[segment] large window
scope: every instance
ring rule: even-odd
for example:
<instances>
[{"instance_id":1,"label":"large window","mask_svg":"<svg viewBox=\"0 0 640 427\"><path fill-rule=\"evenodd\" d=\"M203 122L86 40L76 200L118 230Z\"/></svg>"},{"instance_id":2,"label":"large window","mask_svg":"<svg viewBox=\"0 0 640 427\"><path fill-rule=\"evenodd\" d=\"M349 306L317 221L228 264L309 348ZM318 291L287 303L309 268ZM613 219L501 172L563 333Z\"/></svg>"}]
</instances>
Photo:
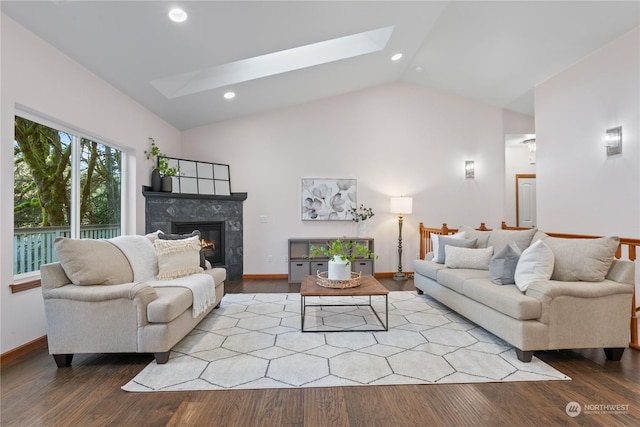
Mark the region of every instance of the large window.
<instances>
[{"instance_id":1,"label":"large window","mask_svg":"<svg viewBox=\"0 0 640 427\"><path fill-rule=\"evenodd\" d=\"M122 151L76 132L43 120L39 122L30 117L15 116L14 158L14 276L39 271L40 265L58 260L52 245L57 236L84 238L110 238L121 234Z\"/></svg>"}]
</instances>

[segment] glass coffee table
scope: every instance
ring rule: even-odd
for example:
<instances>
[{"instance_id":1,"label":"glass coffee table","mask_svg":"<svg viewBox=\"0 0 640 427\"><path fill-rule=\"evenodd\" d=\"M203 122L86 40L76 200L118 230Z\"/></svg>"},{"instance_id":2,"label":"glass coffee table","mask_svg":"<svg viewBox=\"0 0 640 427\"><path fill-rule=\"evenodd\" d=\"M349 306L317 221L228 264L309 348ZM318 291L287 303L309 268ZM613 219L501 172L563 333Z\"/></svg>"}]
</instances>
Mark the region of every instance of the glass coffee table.
<instances>
[{"instance_id":1,"label":"glass coffee table","mask_svg":"<svg viewBox=\"0 0 640 427\"><path fill-rule=\"evenodd\" d=\"M301 299L301 332L339 332L388 331L389 322L388 309L388 290L371 275L363 275L361 278L361 285L356 287L341 289L323 287L317 284L317 277L312 275L308 275L303 278L300 291ZM344 307L342 306L359 307L369 307L381 326L376 329L321 329L305 330L305 319L307 307ZM357 297L359 296L368 297L368 303L353 303L347 304L343 303L329 304L307 304L306 297ZM372 304L372 296L384 296L385 314L385 321L383 322L379 314Z\"/></svg>"}]
</instances>

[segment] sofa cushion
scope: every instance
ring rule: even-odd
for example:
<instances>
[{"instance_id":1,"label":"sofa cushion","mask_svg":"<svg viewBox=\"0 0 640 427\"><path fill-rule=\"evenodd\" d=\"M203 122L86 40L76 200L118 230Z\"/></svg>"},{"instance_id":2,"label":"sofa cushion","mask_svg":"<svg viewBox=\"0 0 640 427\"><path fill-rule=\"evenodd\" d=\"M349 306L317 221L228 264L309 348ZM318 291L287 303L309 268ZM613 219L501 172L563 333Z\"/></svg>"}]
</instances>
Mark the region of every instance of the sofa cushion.
<instances>
[{"instance_id":1,"label":"sofa cushion","mask_svg":"<svg viewBox=\"0 0 640 427\"><path fill-rule=\"evenodd\" d=\"M206 270L202 273L212 276L214 280L214 286L218 286L226 280L226 269L224 268L211 268Z\"/></svg>"},{"instance_id":2,"label":"sofa cushion","mask_svg":"<svg viewBox=\"0 0 640 427\"><path fill-rule=\"evenodd\" d=\"M513 318L520 320L525 320L538 319L542 313L542 303L537 299L524 294L514 285L497 286L487 279L469 279L464 282L463 287L463 291L464 295L474 300Z\"/></svg>"},{"instance_id":3,"label":"sofa cushion","mask_svg":"<svg viewBox=\"0 0 640 427\"><path fill-rule=\"evenodd\" d=\"M112 285L126 283L133 281L133 271L125 255L113 244L105 240L83 239L74 239L59 237L54 240L54 245L60 264L73 284L78 285Z\"/></svg>"},{"instance_id":4,"label":"sofa cushion","mask_svg":"<svg viewBox=\"0 0 640 427\"><path fill-rule=\"evenodd\" d=\"M413 265L414 273L422 275L434 280L437 280L437 271L447 268L442 264L437 263L430 260L421 260L417 259L413 261Z\"/></svg>"},{"instance_id":5,"label":"sofa cushion","mask_svg":"<svg viewBox=\"0 0 640 427\"><path fill-rule=\"evenodd\" d=\"M487 244L494 247L494 252L497 253L501 251L506 245L512 242L515 242L522 252L530 245L533 237L537 231L537 229L533 228L532 229L522 230L492 230Z\"/></svg>"},{"instance_id":6,"label":"sofa cushion","mask_svg":"<svg viewBox=\"0 0 640 427\"><path fill-rule=\"evenodd\" d=\"M459 227L459 231L464 232L465 234L464 238L471 239L477 239L476 248L484 248L488 247L488 242L491 231L482 231L476 230L472 227L463 225Z\"/></svg>"},{"instance_id":7,"label":"sofa cushion","mask_svg":"<svg viewBox=\"0 0 640 427\"><path fill-rule=\"evenodd\" d=\"M192 306L193 298L192 292L188 288L182 287L154 287L158 297L147 306L147 315L149 322L156 323L167 323L172 321ZM148 283L153 287L153 282Z\"/></svg>"},{"instance_id":8,"label":"sofa cushion","mask_svg":"<svg viewBox=\"0 0 640 427\"><path fill-rule=\"evenodd\" d=\"M449 245L450 246L472 248L474 248L476 244L476 239L472 239L470 240L462 238L456 238L448 236L440 236L438 240L439 240L439 245L437 259L434 259L434 261L441 264L445 264L446 258L445 247Z\"/></svg>"},{"instance_id":9,"label":"sofa cushion","mask_svg":"<svg viewBox=\"0 0 640 427\"><path fill-rule=\"evenodd\" d=\"M515 271L521 252L518 246L513 241L507 245L499 252L494 255L490 261L489 269L492 282L499 285L511 284L515 284L514 275L515 277Z\"/></svg>"},{"instance_id":10,"label":"sofa cushion","mask_svg":"<svg viewBox=\"0 0 640 427\"><path fill-rule=\"evenodd\" d=\"M445 268L437 272L437 282L441 285L459 293L463 295L463 285L466 280L480 278L489 279L489 272L486 270L464 269L449 269Z\"/></svg>"},{"instance_id":11,"label":"sofa cushion","mask_svg":"<svg viewBox=\"0 0 640 427\"><path fill-rule=\"evenodd\" d=\"M434 256L434 260L433 261L438 263L442 263L445 261L440 261L440 237L444 237L451 238L461 239L465 238L465 232L459 232L454 234L445 236L437 234L430 233L430 239L432 243L432 248Z\"/></svg>"},{"instance_id":12,"label":"sofa cushion","mask_svg":"<svg viewBox=\"0 0 640 427\"><path fill-rule=\"evenodd\" d=\"M202 239L200 230L194 230L190 233L182 234L169 234L162 232L157 233L157 238L164 240L180 240L197 236L199 241ZM201 246L199 255L200 257L200 266L202 269L206 269L206 259L204 253L204 251Z\"/></svg>"},{"instance_id":13,"label":"sofa cushion","mask_svg":"<svg viewBox=\"0 0 640 427\"><path fill-rule=\"evenodd\" d=\"M489 270L489 263L493 254L493 247L483 248L472 248L458 247L447 245L445 249L446 256L445 261L445 267L454 269L459 268Z\"/></svg>"},{"instance_id":14,"label":"sofa cushion","mask_svg":"<svg viewBox=\"0 0 640 427\"><path fill-rule=\"evenodd\" d=\"M514 276L515 284L522 292L526 291L529 285L538 281L548 280L551 276L554 266L554 257L553 253L546 245L543 240L539 240L523 251L518 261Z\"/></svg>"},{"instance_id":15,"label":"sofa cushion","mask_svg":"<svg viewBox=\"0 0 640 427\"><path fill-rule=\"evenodd\" d=\"M154 243L158 257L158 266L159 270L158 277L159 280L166 280L173 279L197 273L201 273L203 270L200 266L200 254L201 246L199 237L195 236L190 238L179 240L167 240L157 239Z\"/></svg>"},{"instance_id":16,"label":"sofa cushion","mask_svg":"<svg viewBox=\"0 0 640 427\"><path fill-rule=\"evenodd\" d=\"M598 282L603 281L613 261L615 253L619 245L619 237L606 237L591 239L581 239L546 237L543 240L553 253L555 258L555 262L551 279L561 281L579 281Z\"/></svg>"}]
</instances>

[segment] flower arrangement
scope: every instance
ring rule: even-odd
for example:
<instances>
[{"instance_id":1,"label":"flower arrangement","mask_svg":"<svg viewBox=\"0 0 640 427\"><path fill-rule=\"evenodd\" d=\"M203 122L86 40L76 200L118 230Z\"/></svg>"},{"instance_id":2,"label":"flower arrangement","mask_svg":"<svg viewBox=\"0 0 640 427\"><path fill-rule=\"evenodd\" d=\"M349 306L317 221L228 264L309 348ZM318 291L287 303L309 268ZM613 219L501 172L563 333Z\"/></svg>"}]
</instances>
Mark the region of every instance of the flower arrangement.
<instances>
[{"instance_id":1,"label":"flower arrangement","mask_svg":"<svg viewBox=\"0 0 640 427\"><path fill-rule=\"evenodd\" d=\"M155 143L154 138L149 138L150 144L150 149L144 151L147 160L151 160L153 156L156 157L158 162L157 167L158 170L162 176L176 176L178 173L178 167L169 167L169 163L167 158L165 154L161 152L159 148Z\"/></svg>"},{"instance_id":2,"label":"flower arrangement","mask_svg":"<svg viewBox=\"0 0 640 427\"><path fill-rule=\"evenodd\" d=\"M345 262L347 266L358 257L373 259L377 257L368 247L357 242L345 241L338 239L331 242L327 242L327 246L322 246L318 247L311 245L310 248L308 257L311 258L317 257L322 254L330 259L336 257Z\"/></svg>"},{"instance_id":3,"label":"flower arrangement","mask_svg":"<svg viewBox=\"0 0 640 427\"><path fill-rule=\"evenodd\" d=\"M363 221L365 221L375 215L371 208L366 208L362 203L359 208L349 208L349 212L352 216L352 220L357 223Z\"/></svg>"}]
</instances>

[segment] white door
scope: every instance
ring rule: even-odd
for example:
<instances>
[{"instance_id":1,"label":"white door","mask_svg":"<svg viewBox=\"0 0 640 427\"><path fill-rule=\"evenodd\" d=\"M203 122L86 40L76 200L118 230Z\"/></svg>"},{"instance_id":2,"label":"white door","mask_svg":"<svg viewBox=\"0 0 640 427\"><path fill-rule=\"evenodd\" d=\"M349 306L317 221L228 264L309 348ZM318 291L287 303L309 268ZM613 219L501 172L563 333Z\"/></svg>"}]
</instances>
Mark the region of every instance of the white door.
<instances>
[{"instance_id":1,"label":"white door","mask_svg":"<svg viewBox=\"0 0 640 427\"><path fill-rule=\"evenodd\" d=\"M516 210L517 224L518 227L535 227L537 223L536 216L536 177L532 174L521 175L516 175L517 186L516 193L517 198L516 202L517 206Z\"/></svg>"}]
</instances>

